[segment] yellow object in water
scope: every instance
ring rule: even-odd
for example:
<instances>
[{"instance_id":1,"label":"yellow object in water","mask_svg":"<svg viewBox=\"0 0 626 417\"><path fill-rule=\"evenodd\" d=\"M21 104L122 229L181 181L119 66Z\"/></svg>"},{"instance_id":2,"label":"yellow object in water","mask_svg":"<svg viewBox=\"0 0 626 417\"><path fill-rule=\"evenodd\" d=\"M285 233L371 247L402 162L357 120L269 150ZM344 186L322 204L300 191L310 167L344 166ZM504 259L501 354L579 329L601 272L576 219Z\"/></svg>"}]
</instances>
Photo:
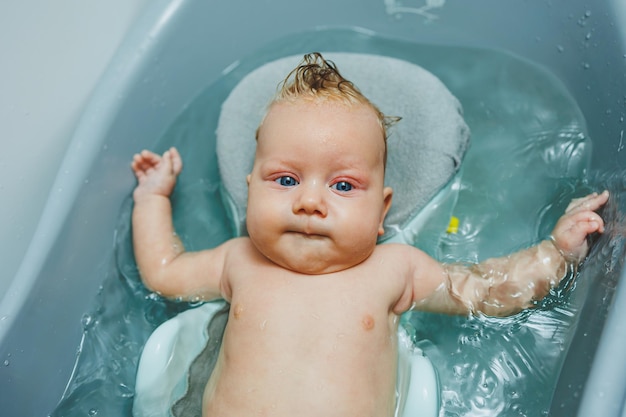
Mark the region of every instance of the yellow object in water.
<instances>
[{"instance_id":1,"label":"yellow object in water","mask_svg":"<svg viewBox=\"0 0 626 417\"><path fill-rule=\"evenodd\" d=\"M452 215L447 229L447 233L455 234L458 233L459 224L459 220L457 217L453 216Z\"/></svg>"}]
</instances>

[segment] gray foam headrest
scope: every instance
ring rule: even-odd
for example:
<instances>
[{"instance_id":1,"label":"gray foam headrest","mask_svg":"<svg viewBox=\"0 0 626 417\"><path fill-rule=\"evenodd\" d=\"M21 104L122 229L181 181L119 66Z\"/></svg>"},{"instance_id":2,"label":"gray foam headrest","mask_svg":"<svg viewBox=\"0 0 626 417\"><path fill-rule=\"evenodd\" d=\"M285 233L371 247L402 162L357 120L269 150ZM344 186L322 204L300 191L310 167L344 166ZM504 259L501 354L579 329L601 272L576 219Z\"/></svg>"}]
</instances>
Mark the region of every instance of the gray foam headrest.
<instances>
[{"instance_id":1,"label":"gray foam headrest","mask_svg":"<svg viewBox=\"0 0 626 417\"><path fill-rule=\"evenodd\" d=\"M388 140L388 157L385 183L394 189L393 203L385 222L386 237L402 226L420 211L437 192L456 174L469 143L469 129L463 119L461 105L440 80L419 66L399 59L375 55L351 53L326 53L325 58L333 61L343 76L353 82L385 115L402 117L401 121L392 127ZM240 233L244 230L247 200L246 175L251 172L256 146L255 133L279 84L302 59L300 55L283 58L264 65L245 76L233 90L223 104L217 127L217 152L222 184Z\"/></svg>"}]
</instances>

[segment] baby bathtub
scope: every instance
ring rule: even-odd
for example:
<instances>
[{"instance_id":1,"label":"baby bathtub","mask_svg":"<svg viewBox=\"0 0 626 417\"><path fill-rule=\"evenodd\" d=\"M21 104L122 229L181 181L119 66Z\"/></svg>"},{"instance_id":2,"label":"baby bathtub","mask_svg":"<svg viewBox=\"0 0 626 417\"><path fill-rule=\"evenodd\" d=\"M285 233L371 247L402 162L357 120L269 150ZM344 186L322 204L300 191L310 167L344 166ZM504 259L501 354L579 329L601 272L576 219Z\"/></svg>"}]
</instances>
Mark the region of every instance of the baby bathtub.
<instances>
[{"instance_id":1,"label":"baby bathtub","mask_svg":"<svg viewBox=\"0 0 626 417\"><path fill-rule=\"evenodd\" d=\"M135 183L128 167L130 156L139 149L150 147L201 87L212 83L230 65L280 37L321 27L349 27L394 38L424 43L475 46L504 49L548 67L569 88L585 115L588 132L593 141L592 169L606 174L626 170L623 133L626 108L626 7L621 0L558 0L529 2L518 0L339 0L320 0L314 3L290 0L210 2L206 0L155 0L147 7L109 65L79 123L52 190L46 206L35 235L17 273L0 302L0 408L5 416L45 416L53 410L71 376L82 331L81 320L97 293L107 267L119 208ZM606 285L595 276L585 276L589 284L580 318L556 388L551 409L551 416L624 416L626 393L626 363L622 346L626 338L626 284ZM614 282L623 281L623 271L618 270ZM621 267L624 255L620 252L617 264Z\"/></svg>"}]
</instances>

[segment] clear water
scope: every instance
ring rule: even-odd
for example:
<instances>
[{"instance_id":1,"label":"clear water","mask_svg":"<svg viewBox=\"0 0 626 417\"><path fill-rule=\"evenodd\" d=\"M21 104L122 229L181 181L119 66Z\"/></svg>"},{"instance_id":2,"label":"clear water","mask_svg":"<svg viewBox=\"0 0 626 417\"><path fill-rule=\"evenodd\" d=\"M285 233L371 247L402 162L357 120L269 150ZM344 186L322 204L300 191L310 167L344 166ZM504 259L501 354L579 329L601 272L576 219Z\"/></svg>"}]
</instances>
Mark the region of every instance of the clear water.
<instances>
[{"instance_id":1,"label":"clear water","mask_svg":"<svg viewBox=\"0 0 626 417\"><path fill-rule=\"evenodd\" d=\"M455 214L460 220L459 234L442 235L439 247L421 248L443 261L476 260L502 255L531 244L547 234L571 197L586 193L589 187L582 181L589 158L590 147L580 111L558 80L541 68L506 53L479 49L426 45L387 39L348 30L328 30L296 35L278 42L243 60L215 85L198 87L199 94L181 113L176 121L152 148L159 152L173 145L180 149L186 166L173 197L175 226L189 251L212 247L232 236L232 229L221 202L214 144L220 103L243 75L265 62L282 56L315 50L367 52L398 57L419 64L439 77L463 104L466 120L472 131L472 144L463 164L463 179ZM577 317L576 284L559 289L536 308L505 319L452 317L421 313L406 314L401 321L430 356L439 372L442 386L443 416L547 416L554 385ZM92 310L83 317L84 336L75 371L62 401L52 416L130 416L136 369L143 344L157 325L193 305L164 300L144 289L139 279L132 252L130 216L132 204L130 197L120 212L115 255Z\"/></svg>"}]
</instances>

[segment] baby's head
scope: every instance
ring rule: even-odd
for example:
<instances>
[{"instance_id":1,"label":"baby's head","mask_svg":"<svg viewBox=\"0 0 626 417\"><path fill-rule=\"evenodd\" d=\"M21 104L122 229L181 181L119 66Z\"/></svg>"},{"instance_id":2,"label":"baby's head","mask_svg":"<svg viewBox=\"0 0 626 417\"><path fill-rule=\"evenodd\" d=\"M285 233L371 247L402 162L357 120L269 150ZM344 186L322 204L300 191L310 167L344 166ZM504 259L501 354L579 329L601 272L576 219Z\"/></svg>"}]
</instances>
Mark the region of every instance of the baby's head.
<instances>
[{"instance_id":1,"label":"baby's head","mask_svg":"<svg viewBox=\"0 0 626 417\"><path fill-rule=\"evenodd\" d=\"M361 263L373 252L379 235L383 234L383 221L391 203L392 190L384 185L387 118L328 62L318 54L306 55L304 62L290 73L277 96L272 102L257 132L257 146L253 168L248 180L247 230L250 238L256 247L266 258L279 265L298 272L316 274L339 271Z\"/></svg>"},{"instance_id":2,"label":"baby's head","mask_svg":"<svg viewBox=\"0 0 626 417\"><path fill-rule=\"evenodd\" d=\"M391 126L400 120L401 117L387 116L374 104L350 81L344 78L332 61L324 59L320 53L311 53L305 55L302 61L295 69L291 71L281 84L277 94L270 102L265 116L257 129L256 136L257 141L267 115L275 104L282 103L294 103L298 101L307 101L322 104L326 102L332 102L349 106L364 106L372 110L378 121L384 144L384 164L386 164L387 154L387 143L388 131Z\"/></svg>"}]
</instances>

